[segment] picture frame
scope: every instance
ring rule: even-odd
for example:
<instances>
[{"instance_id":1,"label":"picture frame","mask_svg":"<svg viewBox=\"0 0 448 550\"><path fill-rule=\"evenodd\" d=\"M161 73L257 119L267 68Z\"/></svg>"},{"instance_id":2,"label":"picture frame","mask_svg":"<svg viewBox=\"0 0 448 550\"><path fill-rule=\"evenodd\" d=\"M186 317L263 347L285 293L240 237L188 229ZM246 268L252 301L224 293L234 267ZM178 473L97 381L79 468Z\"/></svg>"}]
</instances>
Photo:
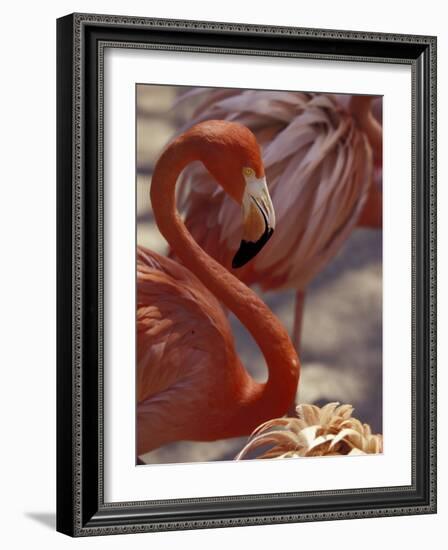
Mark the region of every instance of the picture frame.
<instances>
[{"instance_id":1,"label":"picture frame","mask_svg":"<svg viewBox=\"0 0 448 550\"><path fill-rule=\"evenodd\" d=\"M280 523L436 513L436 37L425 36L282 27L85 14L71 14L57 20L57 398L57 530L71 536L83 536ZM409 360L412 377L411 405L412 409L411 481L409 485L294 492L278 492L161 500L152 498L150 489L145 500L108 502L104 498L104 253L103 111L104 91L104 48L115 47L133 50L144 47L161 51L246 55L282 58L404 65L411 67L412 125L412 263L411 283L412 291L412 352Z\"/></svg>"}]
</instances>

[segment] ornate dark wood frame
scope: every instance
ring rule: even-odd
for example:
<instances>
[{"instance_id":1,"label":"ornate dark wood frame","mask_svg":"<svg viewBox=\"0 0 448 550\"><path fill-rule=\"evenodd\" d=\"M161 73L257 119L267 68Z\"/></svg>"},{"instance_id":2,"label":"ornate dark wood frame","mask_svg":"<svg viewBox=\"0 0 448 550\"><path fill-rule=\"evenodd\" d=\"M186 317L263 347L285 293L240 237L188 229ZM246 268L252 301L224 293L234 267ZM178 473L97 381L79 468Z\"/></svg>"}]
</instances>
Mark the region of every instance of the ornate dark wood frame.
<instances>
[{"instance_id":1,"label":"ornate dark wood frame","mask_svg":"<svg viewBox=\"0 0 448 550\"><path fill-rule=\"evenodd\" d=\"M436 117L436 37L189 21L167 20L85 14L73 14L57 20L57 152L58 308L57 435L57 530L73 536L80 536L277 523L432 513L436 511ZM110 46L208 52L407 64L412 66L412 291L412 403L413 425L412 450L412 482L411 486L331 491L254 495L157 501L108 503L103 498L102 393L103 238L102 121L103 48Z\"/></svg>"}]
</instances>

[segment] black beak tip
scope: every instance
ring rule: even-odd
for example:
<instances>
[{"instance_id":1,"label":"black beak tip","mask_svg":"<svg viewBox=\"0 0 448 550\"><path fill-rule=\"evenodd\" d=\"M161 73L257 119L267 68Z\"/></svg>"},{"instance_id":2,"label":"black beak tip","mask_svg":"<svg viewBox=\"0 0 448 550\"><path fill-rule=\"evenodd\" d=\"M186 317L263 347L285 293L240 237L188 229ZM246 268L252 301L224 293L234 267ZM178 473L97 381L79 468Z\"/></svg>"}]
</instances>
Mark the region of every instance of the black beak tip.
<instances>
[{"instance_id":1,"label":"black beak tip","mask_svg":"<svg viewBox=\"0 0 448 550\"><path fill-rule=\"evenodd\" d=\"M239 248L234 257L232 261L232 268L239 268L243 266L257 255L264 246L269 240L273 233L273 228L266 228L266 230L263 234L258 241L255 242L242 240Z\"/></svg>"}]
</instances>

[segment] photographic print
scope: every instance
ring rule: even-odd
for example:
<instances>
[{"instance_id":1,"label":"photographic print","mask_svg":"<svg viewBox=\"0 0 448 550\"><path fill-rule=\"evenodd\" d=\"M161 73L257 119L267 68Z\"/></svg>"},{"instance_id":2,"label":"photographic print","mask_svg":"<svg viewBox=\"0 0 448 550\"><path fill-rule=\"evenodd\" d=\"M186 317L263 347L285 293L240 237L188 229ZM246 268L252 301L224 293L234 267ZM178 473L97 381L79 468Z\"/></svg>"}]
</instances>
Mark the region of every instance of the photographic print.
<instances>
[{"instance_id":1,"label":"photographic print","mask_svg":"<svg viewBox=\"0 0 448 550\"><path fill-rule=\"evenodd\" d=\"M57 340L57 530L71 537L436 513L436 37L107 15L77 13L57 21L57 146L58 305Z\"/></svg>"},{"instance_id":2,"label":"photographic print","mask_svg":"<svg viewBox=\"0 0 448 550\"><path fill-rule=\"evenodd\" d=\"M383 452L382 383L382 97L314 92L164 86L142 83L136 85L136 212L137 226L136 277L136 464L158 464L257 459L301 458L334 455L375 454Z\"/></svg>"}]
</instances>

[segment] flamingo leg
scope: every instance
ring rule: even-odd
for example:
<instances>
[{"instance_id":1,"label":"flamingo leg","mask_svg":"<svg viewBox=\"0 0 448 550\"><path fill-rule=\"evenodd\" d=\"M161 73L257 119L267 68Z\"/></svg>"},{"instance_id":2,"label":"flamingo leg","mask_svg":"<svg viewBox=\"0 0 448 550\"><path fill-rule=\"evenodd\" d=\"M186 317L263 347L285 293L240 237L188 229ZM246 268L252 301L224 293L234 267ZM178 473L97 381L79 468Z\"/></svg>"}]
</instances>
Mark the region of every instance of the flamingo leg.
<instances>
[{"instance_id":1,"label":"flamingo leg","mask_svg":"<svg viewBox=\"0 0 448 550\"><path fill-rule=\"evenodd\" d=\"M302 324L305 299L305 291L297 291L295 296L294 317L294 321L292 335L292 342L300 358L301 338ZM290 416L296 416L296 399L294 399L289 408L287 415Z\"/></svg>"}]
</instances>

